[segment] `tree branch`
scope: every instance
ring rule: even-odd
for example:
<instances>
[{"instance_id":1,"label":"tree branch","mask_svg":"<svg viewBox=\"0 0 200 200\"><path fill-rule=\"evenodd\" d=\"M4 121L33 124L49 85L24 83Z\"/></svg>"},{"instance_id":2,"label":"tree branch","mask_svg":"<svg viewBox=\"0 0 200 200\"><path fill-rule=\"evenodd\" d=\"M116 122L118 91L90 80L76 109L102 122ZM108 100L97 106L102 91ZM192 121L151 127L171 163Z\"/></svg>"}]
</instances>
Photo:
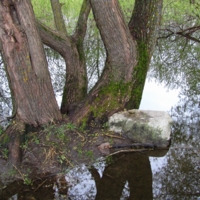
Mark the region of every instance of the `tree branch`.
<instances>
[{"instance_id":1,"label":"tree branch","mask_svg":"<svg viewBox=\"0 0 200 200\"><path fill-rule=\"evenodd\" d=\"M196 42L200 43L200 40L190 35L199 30L200 30L200 26L196 26L192 27L185 29L181 31L178 31L176 32L170 29L159 29L163 31L167 31L170 33L166 35L161 37L158 37L158 39L168 38L173 35L179 35L189 39Z\"/></svg>"},{"instance_id":2,"label":"tree branch","mask_svg":"<svg viewBox=\"0 0 200 200\"><path fill-rule=\"evenodd\" d=\"M182 33L187 32L186 34L191 34L198 30L200 30L200 26L193 26L195 27L190 27L182 31Z\"/></svg>"},{"instance_id":3,"label":"tree branch","mask_svg":"<svg viewBox=\"0 0 200 200\"><path fill-rule=\"evenodd\" d=\"M61 8L62 6L63 5L59 3L59 0L51 0L51 5L54 17L55 26L58 31L66 35L67 35L67 32L65 24L63 17Z\"/></svg>"},{"instance_id":4,"label":"tree branch","mask_svg":"<svg viewBox=\"0 0 200 200\"><path fill-rule=\"evenodd\" d=\"M180 35L184 37L189 39L198 43L200 43L200 40L196 38L191 36L192 35L187 34L184 34L180 32L175 33L178 35Z\"/></svg>"},{"instance_id":5,"label":"tree branch","mask_svg":"<svg viewBox=\"0 0 200 200\"><path fill-rule=\"evenodd\" d=\"M68 52L68 48L71 48L71 43L70 38L65 35L61 34L58 32L51 29L45 25L43 24L39 21L37 21L37 25L40 35L42 39L43 43L50 47L59 53L63 57L67 56L66 55L67 50Z\"/></svg>"},{"instance_id":6,"label":"tree branch","mask_svg":"<svg viewBox=\"0 0 200 200\"><path fill-rule=\"evenodd\" d=\"M87 22L88 18L91 8L90 1L88 0L83 0L82 6L80 12L78 20L76 27L75 32L72 37L75 41L79 38L79 39L83 40L85 36L87 27Z\"/></svg>"}]
</instances>

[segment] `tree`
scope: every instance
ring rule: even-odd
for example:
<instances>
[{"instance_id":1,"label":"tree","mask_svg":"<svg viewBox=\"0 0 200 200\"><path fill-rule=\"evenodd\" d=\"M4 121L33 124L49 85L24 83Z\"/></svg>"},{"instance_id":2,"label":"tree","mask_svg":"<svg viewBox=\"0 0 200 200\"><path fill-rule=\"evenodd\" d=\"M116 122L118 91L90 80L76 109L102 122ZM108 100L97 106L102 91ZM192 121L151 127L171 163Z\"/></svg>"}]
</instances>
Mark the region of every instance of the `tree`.
<instances>
[{"instance_id":1,"label":"tree","mask_svg":"<svg viewBox=\"0 0 200 200\"><path fill-rule=\"evenodd\" d=\"M54 120L61 120L61 115L55 99L48 70L44 51L41 40L38 33L30 1L15 1L13 2L6 0L0 2L0 38L4 63L6 67L7 74L12 95L13 105L13 118L18 121L13 130L13 126L7 130L11 137L10 152L11 159L16 164L19 160L19 151L20 141L19 136L24 129L24 124L30 124L36 126L47 123Z\"/></svg>"},{"instance_id":2,"label":"tree","mask_svg":"<svg viewBox=\"0 0 200 200\"><path fill-rule=\"evenodd\" d=\"M71 36L67 34L67 29L59 28L60 26L56 25L56 32L38 22L41 37L44 43L60 53L65 60L67 73L61 109L62 113L68 114L71 120L76 123L79 123L87 120L89 116L93 118L106 118L113 113L120 110L134 108L138 108L140 103L144 83L150 60L157 35L157 30L160 20L162 5L162 1L135 1L135 4L129 26L126 23L118 1L107 1L101 0L97 2L92 0L84 0L82 6L76 28L74 34ZM101 35L106 51L106 60L104 69L100 78L93 89L87 95L87 76L84 51L83 45L88 17L90 10L91 6L96 23ZM60 8L59 13L62 11L58 1L51 1L54 14L55 24L63 24L63 18L56 14L57 10L54 8Z\"/></svg>"},{"instance_id":3,"label":"tree","mask_svg":"<svg viewBox=\"0 0 200 200\"><path fill-rule=\"evenodd\" d=\"M47 27L42 24L38 23L39 28L41 37L44 43L49 46L53 49L60 53L60 54L64 59L66 63L66 81L63 94L63 98L61 108L61 112L64 113L69 114L73 107L74 110L74 104L76 104L83 100L86 96L87 92L87 76L86 71L85 58L83 50L83 42L86 30L86 24L88 16L90 10L90 6L89 1L84 1L83 4L75 33L72 37L68 36L67 31L63 24L65 20L56 13L61 13L61 9L59 1L54 1L52 0L51 3L54 13L54 17L57 30L56 32L51 30Z\"/></svg>"},{"instance_id":4,"label":"tree","mask_svg":"<svg viewBox=\"0 0 200 200\"><path fill-rule=\"evenodd\" d=\"M73 35L69 35L64 24L64 19L60 12L62 6L58 0L51 0L52 9L54 14L54 19L56 30L51 29L37 20L37 26L31 6L30 0L13 1L5 0L0 2L0 40L3 57L11 90L14 110L12 118L17 121L18 127L9 126L8 131L13 139L10 145L11 158L16 164L19 160L20 148L20 132L24 130L25 124L37 126L61 119L61 115L55 100L43 47L41 41L59 53L64 58L66 65L66 81L63 93L61 112L67 115L71 121L77 124L83 123L95 119L101 121L105 121L113 113L123 109L138 108L139 106L145 81L146 75L152 54L157 36L157 30L160 20L162 8L162 0L136 0L134 5L132 15L128 26L125 21L123 13L117 0L110 1L106 0L83 0L82 5L76 27ZM84 49L84 40L86 33L88 17L91 9L105 47L106 53L106 60L104 68L100 78L91 91L87 94L87 76L86 63ZM11 148L14 144L15 148Z\"/></svg>"},{"instance_id":5,"label":"tree","mask_svg":"<svg viewBox=\"0 0 200 200\"><path fill-rule=\"evenodd\" d=\"M16 2L10 3L10 1L4 1L0 3L1 15L0 38L1 40L3 56L12 93L15 118L21 120L26 123L35 125L44 124L52 120L60 120L61 116L55 99L47 66L47 64L41 40L38 34L30 2L29 1L23 2Z\"/></svg>"}]
</instances>

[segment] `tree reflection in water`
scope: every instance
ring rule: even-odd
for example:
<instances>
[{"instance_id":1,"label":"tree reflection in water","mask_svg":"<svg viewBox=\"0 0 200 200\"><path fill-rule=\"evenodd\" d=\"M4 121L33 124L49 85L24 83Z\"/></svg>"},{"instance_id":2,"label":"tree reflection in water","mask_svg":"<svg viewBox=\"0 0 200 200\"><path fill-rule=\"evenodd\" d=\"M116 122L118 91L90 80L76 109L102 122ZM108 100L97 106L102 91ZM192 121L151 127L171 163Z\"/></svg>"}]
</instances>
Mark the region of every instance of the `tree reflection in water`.
<instances>
[{"instance_id":1,"label":"tree reflection in water","mask_svg":"<svg viewBox=\"0 0 200 200\"><path fill-rule=\"evenodd\" d=\"M66 175L66 179L68 183L68 194L70 199L77 200L96 200L100 199L107 200L128 200L141 199L153 199L152 182L152 173L149 158L149 156L156 156L160 157L165 155L167 151L165 150L158 150L156 151L148 151L137 153L120 153L106 159L100 160L93 165L94 166L88 168L84 165L77 167L70 171Z\"/></svg>"},{"instance_id":2,"label":"tree reflection in water","mask_svg":"<svg viewBox=\"0 0 200 200\"><path fill-rule=\"evenodd\" d=\"M95 167L90 170L95 180L97 191L96 200L120 199L123 190L126 183L128 181L129 191L130 196L126 199L143 199L145 200L153 198L152 191L152 174L149 159L147 155L143 154L134 153L130 153L125 155L121 154L114 158L114 162L106 167L101 178Z\"/></svg>"},{"instance_id":3,"label":"tree reflection in water","mask_svg":"<svg viewBox=\"0 0 200 200\"><path fill-rule=\"evenodd\" d=\"M44 195L50 199L66 199L58 195L64 194L74 200L91 200L96 199L123 200L127 199L131 200L144 199L165 199L170 200L189 199L191 200L200 198L200 143L199 145L200 136L199 132L200 128L200 111L198 98L194 98L191 95L191 99L187 98L183 101L171 111L171 116L173 117L174 121L172 128L172 141L171 146L165 157L159 158L155 158L157 156L163 156L164 154L160 155L156 154L152 155L152 151L137 153L118 154L110 160L107 159L108 165L105 166L105 162L100 162L88 169L86 166L82 165L68 172L64 178L67 180L67 188L65 188L64 193L60 193L58 185L56 190L55 188L55 184L46 184L46 182L37 188L37 186L23 187L20 185L13 187L8 187L8 191L4 191L8 198L18 193L18 199L27 197L31 195L37 199L45 199ZM161 161L160 167L153 167ZM154 158L150 157L150 162L149 160L149 156L154 156ZM37 185L40 185L43 181Z\"/></svg>"},{"instance_id":4,"label":"tree reflection in water","mask_svg":"<svg viewBox=\"0 0 200 200\"><path fill-rule=\"evenodd\" d=\"M200 136L199 132L200 128L200 110L199 106L198 95L191 95L190 98L184 96L178 105L173 109L172 108L171 114L174 120L173 126L172 143L171 147L165 158L165 164L162 168L155 170L153 177L154 199L198 199L200 196L200 143L199 145Z\"/></svg>"}]
</instances>

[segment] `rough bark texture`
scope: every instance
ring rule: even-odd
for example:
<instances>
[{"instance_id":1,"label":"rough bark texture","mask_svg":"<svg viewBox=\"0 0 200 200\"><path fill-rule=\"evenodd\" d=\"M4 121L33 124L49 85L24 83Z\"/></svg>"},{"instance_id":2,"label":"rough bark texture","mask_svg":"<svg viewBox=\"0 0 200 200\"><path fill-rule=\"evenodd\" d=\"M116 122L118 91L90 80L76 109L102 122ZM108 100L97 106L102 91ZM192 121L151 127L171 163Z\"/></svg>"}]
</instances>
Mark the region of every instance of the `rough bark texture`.
<instances>
[{"instance_id":1,"label":"rough bark texture","mask_svg":"<svg viewBox=\"0 0 200 200\"><path fill-rule=\"evenodd\" d=\"M124 20L124 18L117 0L110 1L102 0L97 1L91 0L91 4L96 23L99 30L106 49L107 55L107 66L109 66L111 75L113 81L125 80L125 82L131 81L133 68L136 63L136 51L135 49L136 45L133 41L127 26Z\"/></svg>"},{"instance_id":2,"label":"rough bark texture","mask_svg":"<svg viewBox=\"0 0 200 200\"><path fill-rule=\"evenodd\" d=\"M132 88L131 97L129 101L126 105L126 109L140 108L139 107L142 97L143 90L146 78L147 73L152 55L156 41L158 32L158 28L160 21L161 17L162 7L163 0L136 0L131 19L130 18L129 27L132 37L137 43L137 54L138 61L137 65L133 74L133 79L134 83Z\"/></svg>"},{"instance_id":3,"label":"rough bark texture","mask_svg":"<svg viewBox=\"0 0 200 200\"><path fill-rule=\"evenodd\" d=\"M71 36L67 35L67 29L65 34L63 29L58 26L56 31L53 31L38 22L40 34L44 43L60 53L65 60L66 64L66 81L63 94L63 98L61 108L62 113L68 114L74 122L84 121L87 117L91 116L95 118L99 118L110 115L117 111L127 108L138 108L141 100L143 88L157 33L157 27L159 23L162 6L162 1L156 0L136 0L132 16L128 27L124 21L124 17L117 0L84 0L82 6L75 33ZM87 96L87 76L83 44L87 26L87 21L90 10L91 5L96 23L105 46L107 57L104 70L98 82ZM33 78L29 78L32 74L31 67L26 70L23 68L22 80L35 86L39 84L37 80ZM55 5L60 5L58 1L52 0L52 6L54 13L55 23L65 23L61 15L56 15ZM33 62L33 68L37 76L41 76L48 73L39 69ZM32 24L27 14L22 12L17 19L21 25L20 16L27 16L27 19L23 21L25 27L28 23ZM24 63L29 61L28 66L32 66L33 57L31 52L38 48L30 48L30 56L25 55L25 59L29 56L32 59L25 60ZM30 28L24 31L31 36L35 32ZM43 87L47 89L47 84L41 80ZM37 38L34 42L35 45L39 41L38 36L33 36ZM37 98L33 101L42 105L41 101L37 102ZM29 52L29 47L26 47L25 53ZM33 108L28 103L25 107ZM50 101L52 93L47 97ZM29 43L33 46L31 38ZM49 80L49 76L44 80ZM44 102L49 102L46 98ZM14 61L16 64L20 61ZM27 96L23 94L20 96Z\"/></svg>"},{"instance_id":4,"label":"rough bark texture","mask_svg":"<svg viewBox=\"0 0 200 200\"><path fill-rule=\"evenodd\" d=\"M84 0L75 32L72 37L67 36L62 37L43 27L40 32L43 39L43 42L62 54L66 62L66 81L61 109L62 113L70 114L72 121L76 123L85 121L89 116L93 118L101 118L104 116L108 116L120 110L126 109L138 108L141 100L144 85L153 49L157 35L157 29L160 19L162 7L162 1L158 0L142 1L136 0L134 7L132 16L128 27L125 22L123 14L117 0ZM107 57L104 70L99 80L95 86L86 97L87 77L83 47L83 41L86 29L86 24L90 8L91 5L95 20L105 46Z\"/></svg>"},{"instance_id":5,"label":"rough bark texture","mask_svg":"<svg viewBox=\"0 0 200 200\"><path fill-rule=\"evenodd\" d=\"M100 79L94 88L90 93L85 103L74 116L73 121L83 121L90 112L95 119L103 116L109 116L113 113L126 108L128 109L139 108L142 96L143 89L151 57L157 36L157 29L160 19L162 7L162 1L158 0L153 0L149 1L145 0L136 0L131 20L129 24L129 30L127 27L124 18L117 0L108 1L106 0L90 0L95 20L105 46L107 55L104 71Z\"/></svg>"},{"instance_id":6,"label":"rough bark texture","mask_svg":"<svg viewBox=\"0 0 200 200\"><path fill-rule=\"evenodd\" d=\"M147 47L149 57L153 56L152 55L158 34L158 27L160 23L161 19L162 9L163 0L136 0L135 3L134 9L129 24L129 28L133 38L135 40L139 43L144 43Z\"/></svg>"},{"instance_id":7,"label":"rough bark texture","mask_svg":"<svg viewBox=\"0 0 200 200\"><path fill-rule=\"evenodd\" d=\"M14 113L16 118L28 124L38 125L47 123L54 120L61 120L61 115L56 102L47 66L47 63L42 43L37 31L35 20L30 1L29 0L13 1L5 0L0 2L0 40L2 44L3 56L10 83L10 87L13 93L14 109Z\"/></svg>"},{"instance_id":8,"label":"rough bark texture","mask_svg":"<svg viewBox=\"0 0 200 200\"><path fill-rule=\"evenodd\" d=\"M119 5L117 0L111 1L100 0L98 1L92 0L90 1L95 19L97 25L99 30L106 49L107 57L104 70L100 79L96 85L89 94L87 99L78 111L73 117L73 121L77 122L79 123L82 119L83 121L92 113L93 118L101 118L112 114L117 111L124 109L125 104L129 100L130 96L132 80L132 74L134 67L137 63L136 58L136 43L132 39L131 35L125 21Z\"/></svg>"},{"instance_id":9,"label":"rough bark texture","mask_svg":"<svg viewBox=\"0 0 200 200\"><path fill-rule=\"evenodd\" d=\"M44 25L38 22L38 25L40 33L43 43L60 53L60 55L64 58L66 66L66 80L63 93L63 98L61 106L61 112L67 114L70 112L70 106L84 99L87 93L87 83L86 74L86 69L85 62L81 62L78 50L77 49L76 44L68 37L66 37L50 29Z\"/></svg>"},{"instance_id":10,"label":"rough bark texture","mask_svg":"<svg viewBox=\"0 0 200 200\"><path fill-rule=\"evenodd\" d=\"M64 114L70 114L75 108L77 104L85 99L87 92L87 76L85 58L83 47L83 43L86 32L87 24L87 19L90 11L90 7L89 0L84 0L82 6L77 24L75 33L71 36L64 34L58 28L56 32L43 25L38 22L38 26L40 31L40 35L44 43L61 54L65 61L66 65L66 80L63 92L63 97L61 107L61 112ZM57 17L54 17L56 25L57 24L64 20L60 18L55 19ZM52 10L57 12L54 9Z\"/></svg>"}]
</instances>

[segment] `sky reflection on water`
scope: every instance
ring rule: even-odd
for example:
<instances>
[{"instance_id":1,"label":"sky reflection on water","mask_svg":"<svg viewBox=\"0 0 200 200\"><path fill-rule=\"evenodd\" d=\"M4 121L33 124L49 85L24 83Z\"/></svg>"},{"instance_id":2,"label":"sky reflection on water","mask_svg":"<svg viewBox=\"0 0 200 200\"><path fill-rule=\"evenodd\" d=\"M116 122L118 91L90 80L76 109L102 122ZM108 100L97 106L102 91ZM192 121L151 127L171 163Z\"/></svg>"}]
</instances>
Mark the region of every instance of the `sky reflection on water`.
<instances>
[{"instance_id":1,"label":"sky reflection on water","mask_svg":"<svg viewBox=\"0 0 200 200\"><path fill-rule=\"evenodd\" d=\"M156 80L151 78L146 80L144 89L142 99L139 110L151 110L166 111L170 111L172 107L178 103L179 99L178 94L179 96L180 91L179 89L175 89L171 90L165 87L164 84L163 84L156 82Z\"/></svg>"},{"instance_id":2,"label":"sky reflection on water","mask_svg":"<svg viewBox=\"0 0 200 200\"><path fill-rule=\"evenodd\" d=\"M172 127L172 144L165 156L159 154L153 157L151 153L134 153L123 155L119 155L115 161L106 166L106 161L96 162L93 167L89 167L83 164L76 167L69 171L64 178L68 189L63 194L59 194L60 189L53 182L52 195L57 200L67 199L76 200L122 200L146 200L150 199L161 200L200 200L200 146L199 142L200 138L200 117L198 101L192 101L197 97L181 99L179 94L180 90L169 90L162 85L157 84L154 80L152 81L147 81L145 85L144 92L140 109L147 110L162 110L169 112L174 120ZM39 195L43 199L43 189ZM17 195L15 195L13 199L17 199Z\"/></svg>"}]
</instances>

